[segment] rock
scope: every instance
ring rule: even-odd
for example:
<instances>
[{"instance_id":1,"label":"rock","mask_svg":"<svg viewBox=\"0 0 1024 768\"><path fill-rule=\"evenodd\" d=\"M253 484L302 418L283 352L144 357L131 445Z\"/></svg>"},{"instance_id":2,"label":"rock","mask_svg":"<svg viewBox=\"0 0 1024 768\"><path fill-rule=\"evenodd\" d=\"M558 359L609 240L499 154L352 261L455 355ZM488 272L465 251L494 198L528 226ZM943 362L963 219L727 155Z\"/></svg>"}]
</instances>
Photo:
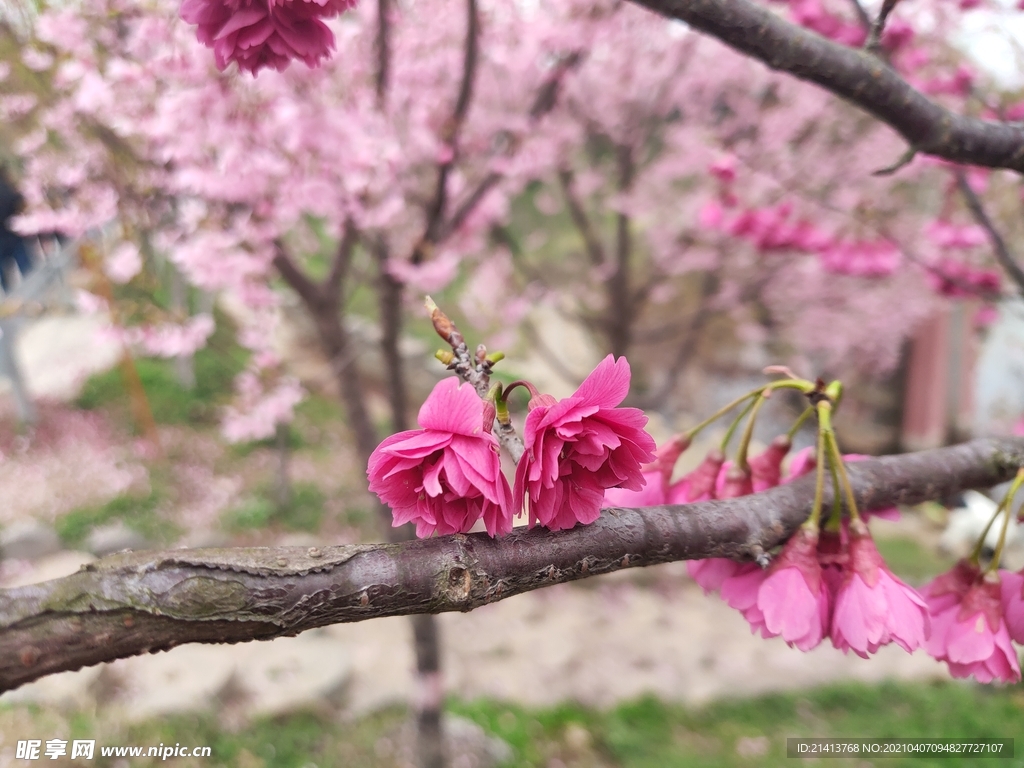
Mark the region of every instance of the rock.
<instances>
[{"instance_id":1,"label":"rock","mask_svg":"<svg viewBox=\"0 0 1024 768\"><path fill-rule=\"evenodd\" d=\"M115 663L115 670L124 684L114 706L120 717L129 722L137 722L174 713L192 713L208 710L218 704L231 679L237 654L236 646L196 645L182 646L167 652L123 659Z\"/></svg>"},{"instance_id":2,"label":"rock","mask_svg":"<svg viewBox=\"0 0 1024 768\"><path fill-rule=\"evenodd\" d=\"M493 768L510 763L514 757L514 751L508 743L497 737L490 735L480 726L465 718L447 713L442 716L442 728L447 765L451 768ZM415 721L411 719L405 723L398 735L397 743L387 751L397 751L398 765L416 765L416 730Z\"/></svg>"},{"instance_id":3,"label":"rock","mask_svg":"<svg viewBox=\"0 0 1024 768\"><path fill-rule=\"evenodd\" d=\"M233 653L234 670L230 690L232 702L250 717L277 716L330 704L340 705L352 673L352 662L345 645L326 633L314 630L298 636L236 646Z\"/></svg>"},{"instance_id":4,"label":"rock","mask_svg":"<svg viewBox=\"0 0 1024 768\"><path fill-rule=\"evenodd\" d=\"M38 560L34 562L23 561L27 567L17 570L10 578L6 578L1 585L5 588L11 588L48 581L70 575L78 571L82 566L95 560L94 556L87 552L71 551L64 551Z\"/></svg>"},{"instance_id":5,"label":"rock","mask_svg":"<svg viewBox=\"0 0 1024 768\"><path fill-rule=\"evenodd\" d=\"M70 672L65 672L47 676L0 695L0 706L19 704L34 704L59 709L63 711L77 711L95 706L95 698L93 694L94 684L101 674L101 666L93 666Z\"/></svg>"},{"instance_id":6,"label":"rock","mask_svg":"<svg viewBox=\"0 0 1024 768\"><path fill-rule=\"evenodd\" d=\"M99 557L125 550L138 550L148 548L148 543L143 536L120 521L94 528L87 537L85 543L86 549Z\"/></svg>"},{"instance_id":7,"label":"rock","mask_svg":"<svg viewBox=\"0 0 1024 768\"><path fill-rule=\"evenodd\" d=\"M14 559L33 560L61 551L61 540L53 528L37 520L30 519L15 522L0 530L0 559Z\"/></svg>"},{"instance_id":8,"label":"rock","mask_svg":"<svg viewBox=\"0 0 1024 768\"><path fill-rule=\"evenodd\" d=\"M498 737L490 735L479 725L465 718L447 713L443 717L442 724L446 750L451 768L491 768L511 762L514 756L514 751L508 743Z\"/></svg>"}]
</instances>

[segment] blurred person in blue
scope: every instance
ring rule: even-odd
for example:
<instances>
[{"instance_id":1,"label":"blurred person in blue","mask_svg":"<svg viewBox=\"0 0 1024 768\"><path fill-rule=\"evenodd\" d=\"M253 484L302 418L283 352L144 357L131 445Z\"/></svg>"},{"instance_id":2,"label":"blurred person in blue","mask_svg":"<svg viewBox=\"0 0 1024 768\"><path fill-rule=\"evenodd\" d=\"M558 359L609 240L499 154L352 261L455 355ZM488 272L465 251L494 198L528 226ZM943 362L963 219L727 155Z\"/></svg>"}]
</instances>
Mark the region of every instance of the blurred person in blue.
<instances>
[{"instance_id":1,"label":"blurred person in blue","mask_svg":"<svg viewBox=\"0 0 1024 768\"><path fill-rule=\"evenodd\" d=\"M8 279L8 270L13 262L24 277L31 269L32 265L25 239L10 228L10 219L22 210L25 201L11 180L6 167L0 165L0 286L6 295L11 291Z\"/></svg>"}]
</instances>

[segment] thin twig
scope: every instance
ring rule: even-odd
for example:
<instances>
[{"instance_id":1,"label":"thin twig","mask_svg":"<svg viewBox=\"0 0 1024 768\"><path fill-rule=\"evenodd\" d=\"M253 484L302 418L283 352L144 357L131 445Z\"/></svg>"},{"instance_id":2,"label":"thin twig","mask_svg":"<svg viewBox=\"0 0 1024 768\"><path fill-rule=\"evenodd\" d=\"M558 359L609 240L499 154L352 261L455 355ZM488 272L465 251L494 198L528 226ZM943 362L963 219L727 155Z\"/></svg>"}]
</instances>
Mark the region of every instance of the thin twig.
<instances>
[{"instance_id":1,"label":"thin twig","mask_svg":"<svg viewBox=\"0 0 1024 768\"><path fill-rule=\"evenodd\" d=\"M996 257L1003 269L1016 284L1020 292L1024 295L1024 271L1011 254L1004 239L987 214L980 199L971 187L963 170L959 170L955 174L958 188L964 198L968 208L976 221L985 231L991 243Z\"/></svg>"}]
</instances>

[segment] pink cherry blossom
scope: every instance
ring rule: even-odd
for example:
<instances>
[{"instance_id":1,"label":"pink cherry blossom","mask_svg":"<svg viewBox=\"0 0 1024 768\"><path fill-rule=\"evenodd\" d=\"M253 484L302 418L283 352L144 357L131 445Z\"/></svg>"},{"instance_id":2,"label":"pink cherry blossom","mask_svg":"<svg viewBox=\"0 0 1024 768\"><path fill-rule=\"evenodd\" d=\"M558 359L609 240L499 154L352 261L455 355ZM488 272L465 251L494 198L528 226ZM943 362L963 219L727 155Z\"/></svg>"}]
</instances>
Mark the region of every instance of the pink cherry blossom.
<instances>
[{"instance_id":1,"label":"pink cherry blossom","mask_svg":"<svg viewBox=\"0 0 1024 768\"><path fill-rule=\"evenodd\" d=\"M721 597L731 607L739 611L750 624L753 632L760 632L766 637L766 627L764 614L758 603L760 590L768 576L768 572L756 563L734 563L736 567L733 573L725 578L721 583L720 592Z\"/></svg>"},{"instance_id":2,"label":"pink cherry blossom","mask_svg":"<svg viewBox=\"0 0 1024 768\"><path fill-rule=\"evenodd\" d=\"M197 25L197 38L205 45L213 49L217 67L223 69L232 61L237 62L240 68L256 74L261 68L268 67L281 71L294 59L302 59L309 67L315 67L334 50L334 35L322 20L339 14L354 6L354 0L183 0L180 10L181 17L188 23Z\"/></svg>"},{"instance_id":3,"label":"pink cherry blossom","mask_svg":"<svg viewBox=\"0 0 1024 768\"><path fill-rule=\"evenodd\" d=\"M927 646L928 652L937 659L947 662L952 676L960 678L974 676L979 682L988 683L993 681L1018 682L1021 678L1017 653L1012 644L1004 614L1003 601L1004 590L998 573L981 574L978 568L969 562L961 561L953 570L936 578L924 590L931 619L931 634ZM1015 610L1015 628L1018 615Z\"/></svg>"},{"instance_id":4,"label":"pink cherry blossom","mask_svg":"<svg viewBox=\"0 0 1024 768\"><path fill-rule=\"evenodd\" d=\"M781 466L784 459L791 447L791 442L787 435L781 435L776 437L764 452L750 458L748 462L750 467L753 490L756 493L775 487L781 483Z\"/></svg>"},{"instance_id":5,"label":"pink cherry blossom","mask_svg":"<svg viewBox=\"0 0 1024 768\"><path fill-rule=\"evenodd\" d=\"M605 490L618 487L639 492L645 485L642 464L652 461L655 443L644 429L648 418L637 408L617 408L628 393L630 374L628 362L622 357L616 362L610 354L593 371L571 397L556 402L549 396L534 397L524 428L525 453L516 470L514 506L517 510L524 499L528 499L531 524L539 523L552 530L568 529L579 523L588 524L598 519Z\"/></svg>"},{"instance_id":6,"label":"pink cherry blossom","mask_svg":"<svg viewBox=\"0 0 1024 768\"><path fill-rule=\"evenodd\" d=\"M142 270L142 259L138 248L135 244L128 242L122 242L112 250L110 254L105 258L103 266L106 273L115 283L122 284L127 283Z\"/></svg>"},{"instance_id":7,"label":"pink cherry blossom","mask_svg":"<svg viewBox=\"0 0 1024 768\"><path fill-rule=\"evenodd\" d=\"M782 440L776 440L764 453L750 459L751 473L745 473L730 462L724 462L724 455L717 449L712 450L698 467L669 490L670 503L686 503L714 498L733 498L769 488L778 484L779 468L785 453ZM708 558L700 560L687 561L687 572L706 594L721 589L726 582L730 582L730 587L722 593L724 598L729 594L728 602L739 610L759 621L755 595L752 599L748 591L755 580L752 564L738 562L724 558ZM733 584L732 579L741 579ZM758 566L754 566L759 571L763 570Z\"/></svg>"},{"instance_id":8,"label":"pink cherry blossom","mask_svg":"<svg viewBox=\"0 0 1024 768\"><path fill-rule=\"evenodd\" d=\"M753 480L751 471L745 471L731 462L726 462L723 466L716 481L716 498L721 499L735 498L754 493Z\"/></svg>"},{"instance_id":9,"label":"pink cherry blossom","mask_svg":"<svg viewBox=\"0 0 1024 768\"><path fill-rule=\"evenodd\" d=\"M845 577L836 595L831 630L833 644L845 652L851 650L865 658L883 645L894 642L910 652L921 646L927 637L928 624L925 601L915 591L893 575L885 565L864 523L858 520L850 522L849 562Z\"/></svg>"},{"instance_id":10,"label":"pink cherry blossom","mask_svg":"<svg viewBox=\"0 0 1024 768\"><path fill-rule=\"evenodd\" d=\"M1012 640L1024 644L1024 572L1015 572L1001 571L1002 597L1003 612L1008 632Z\"/></svg>"},{"instance_id":11,"label":"pink cherry blossom","mask_svg":"<svg viewBox=\"0 0 1024 768\"><path fill-rule=\"evenodd\" d=\"M822 578L822 569L817 557L818 532L800 528L788 541L780 554L776 557L758 591L757 608L761 615L760 628L763 636L781 636L790 645L806 652L819 645L829 628L829 591Z\"/></svg>"},{"instance_id":12,"label":"pink cherry blossom","mask_svg":"<svg viewBox=\"0 0 1024 768\"><path fill-rule=\"evenodd\" d=\"M424 538L434 534L466 533L482 518L491 537L507 533L512 529L512 492L501 470L497 441L490 432L493 416L472 387L453 377L444 379L436 385L419 411L418 422L422 428L398 433L387 438L373 451L368 466L369 486L393 511L393 525L397 527L409 522L415 523L417 536Z\"/></svg>"},{"instance_id":13,"label":"pink cherry blossom","mask_svg":"<svg viewBox=\"0 0 1024 768\"><path fill-rule=\"evenodd\" d=\"M725 462L724 454L717 448L710 451L698 467L671 486L668 493L669 503L684 504L711 499L715 496L716 482ZM720 589L725 580L736 575L745 564L724 558L707 558L709 559L687 561L687 572L707 594Z\"/></svg>"},{"instance_id":14,"label":"pink cherry blossom","mask_svg":"<svg viewBox=\"0 0 1024 768\"><path fill-rule=\"evenodd\" d=\"M699 466L668 488L668 504L684 504L707 500L714 496L716 481L725 461L724 455L720 449L711 449Z\"/></svg>"},{"instance_id":15,"label":"pink cherry blossom","mask_svg":"<svg viewBox=\"0 0 1024 768\"><path fill-rule=\"evenodd\" d=\"M605 491L603 507L639 508L662 505L668 503L668 487L674 467L679 457L689 445L689 439L681 435L672 438L657 449L655 460L644 466L642 471L645 481L644 487L638 491L629 490L624 488L612 488Z\"/></svg>"}]
</instances>

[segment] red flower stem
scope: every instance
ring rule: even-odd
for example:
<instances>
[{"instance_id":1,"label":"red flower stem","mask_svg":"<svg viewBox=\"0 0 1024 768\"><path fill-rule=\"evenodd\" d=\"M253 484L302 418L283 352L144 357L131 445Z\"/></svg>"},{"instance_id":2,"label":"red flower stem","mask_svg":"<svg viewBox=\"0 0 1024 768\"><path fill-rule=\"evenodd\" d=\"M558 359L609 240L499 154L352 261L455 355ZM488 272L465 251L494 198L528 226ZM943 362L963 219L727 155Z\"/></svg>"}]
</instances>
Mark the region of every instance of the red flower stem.
<instances>
[{"instance_id":1,"label":"red flower stem","mask_svg":"<svg viewBox=\"0 0 1024 768\"><path fill-rule=\"evenodd\" d=\"M986 574L998 570L1004 548L1011 514L1012 501L1024 483L1024 468L1020 468L1010 488L997 509L996 516L1001 510L1005 513L999 540L991 561L987 569ZM985 541L983 535L981 542Z\"/></svg>"}]
</instances>

